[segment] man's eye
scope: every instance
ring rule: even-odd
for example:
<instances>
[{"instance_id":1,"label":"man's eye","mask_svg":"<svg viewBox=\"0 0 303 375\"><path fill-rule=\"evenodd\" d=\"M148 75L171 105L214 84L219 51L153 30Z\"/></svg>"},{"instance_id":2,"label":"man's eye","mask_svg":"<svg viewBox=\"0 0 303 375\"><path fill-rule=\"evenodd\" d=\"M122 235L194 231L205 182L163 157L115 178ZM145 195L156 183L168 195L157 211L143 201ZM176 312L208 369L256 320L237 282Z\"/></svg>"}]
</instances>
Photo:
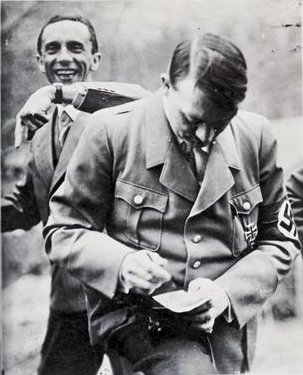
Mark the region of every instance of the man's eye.
<instances>
[{"instance_id":1,"label":"man's eye","mask_svg":"<svg viewBox=\"0 0 303 375\"><path fill-rule=\"evenodd\" d=\"M45 49L46 53L51 54L56 53L58 51L59 47L58 45L54 44L50 44L46 46Z\"/></svg>"},{"instance_id":2,"label":"man's eye","mask_svg":"<svg viewBox=\"0 0 303 375\"><path fill-rule=\"evenodd\" d=\"M70 43L68 46L68 48L71 52L78 53L82 52L84 48L83 49L83 45L78 43Z\"/></svg>"}]
</instances>

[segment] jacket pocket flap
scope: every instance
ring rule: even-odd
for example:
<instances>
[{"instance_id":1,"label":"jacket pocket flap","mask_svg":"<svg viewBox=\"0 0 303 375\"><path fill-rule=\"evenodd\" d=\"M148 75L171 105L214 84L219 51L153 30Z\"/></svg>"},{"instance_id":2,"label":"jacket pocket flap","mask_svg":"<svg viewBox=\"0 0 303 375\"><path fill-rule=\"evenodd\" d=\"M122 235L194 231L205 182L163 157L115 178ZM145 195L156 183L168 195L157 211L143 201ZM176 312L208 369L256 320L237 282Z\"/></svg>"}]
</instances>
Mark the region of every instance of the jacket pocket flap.
<instances>
[{"instance_id":1,"label":"jacket pocket flap","mask_svg":"<svg viewBox=\"0 0 303 375\"><path fill-rule=\"evenodd\" d=\"M234 207L238 214L247 215L249 215L254 208L260 203L263 202L263 199L260 187L261 186L257 185L245 192L237 195L231 198L230 202L233 207Z\"/></svg>"},{"instance_id":2,"label":"jacket pocket flap","mask_svg":"<svg viewBox=\"0 0 303 375\"><path fill-rule=\"evenodd\" d=\"M155 209L160 212L164 213L167 205L168 197L162 193L151 190L145 187L140 186L127 182L121 180L117 180L116 185L115 193L115 197L122 199L132 206L134 209L149 208Z\"/></svg>"}]
</instances>

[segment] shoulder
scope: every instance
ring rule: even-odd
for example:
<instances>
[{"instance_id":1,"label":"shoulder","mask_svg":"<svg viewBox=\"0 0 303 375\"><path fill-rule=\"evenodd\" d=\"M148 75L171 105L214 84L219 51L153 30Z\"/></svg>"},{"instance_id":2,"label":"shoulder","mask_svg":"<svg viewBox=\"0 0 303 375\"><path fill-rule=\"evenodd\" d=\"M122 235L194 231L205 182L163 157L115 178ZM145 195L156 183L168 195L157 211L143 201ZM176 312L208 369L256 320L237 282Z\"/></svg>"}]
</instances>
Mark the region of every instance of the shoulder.
<instances>
[{"instance_id":1,"label":"shoulder","mask_svg":"<svg viewBox=\"0 0 303 375\"><path fill-rule=\"evenodd\" d=\"M119 135L120 137L124 134L128 133L130 128L134 129L133 128L140 125L144 119L145 109L147 106L148 98L144 98L144 99L132 101L121 105L100 110L96 112L91 115L87 126L85 130L85 133L97 134L105 130L108 134L112 136Z\"/></svg>"},{"instance_id":2,"label":"shoulder","mask_svg":"<svg viewBox=\"0 0 303 375\"><path fill-rule=\"evenodd\" d=\"M236 116L232 119L231 123L231 127L234 132L239 134L244 137L253 139L253 140L261 142L262 140L271 139L275 138L272 131L272 127L269 120L265 116L252 112L241 110L239 110Z\"/></svg>"},{"instance_id":3,"label":"shoulder","mask_svg":"<svg viewBox=\"0 0 303 375\"><path fill-rule=\"evenodd\" d=\"M232 121L237 127L244 130L246 129L250 129L254 132L257 132L261 130L265 127L270 127L270 123L268 119L264 116L256 113L242 110L239 110L237 114L233 120Z\"/></svg>"},{"instance_id":4,"label":"shoulder","mask_svg":"<svg viewBox=\"0 0 303 375\"><path fill-rule=\"evenodd\" d=\"M303 197L303 167L301 167L294 172L292 173L287 182L287 187L294 190L299 191L300 191L301 196Z\"/></svg>"}]
</instances>

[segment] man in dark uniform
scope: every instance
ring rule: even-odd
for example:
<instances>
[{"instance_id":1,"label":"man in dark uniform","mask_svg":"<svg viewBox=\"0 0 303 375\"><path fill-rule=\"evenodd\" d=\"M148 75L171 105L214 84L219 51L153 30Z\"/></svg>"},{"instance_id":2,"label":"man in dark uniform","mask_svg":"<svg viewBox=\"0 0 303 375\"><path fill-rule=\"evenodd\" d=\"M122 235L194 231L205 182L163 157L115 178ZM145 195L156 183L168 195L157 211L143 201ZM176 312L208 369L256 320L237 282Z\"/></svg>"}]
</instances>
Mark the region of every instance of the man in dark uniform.
<instances>
[{"instance_id":1,"label":"man in dark uniform","mask_svg":"<svg viewBox=\"0 0 303 375\"><path fill-rule=\"evenodd\" d=\"M113 347L132 364L133 371L141 371L145 374L196 375L215 373L238 373L250 370L255 347L256 315L261 306L275 290L279 281L288 273L299 252L299 244L288 201L283 188L283 173L276 163L276 142L272 135L268 121L263 116L238 110L238 106L245 96L247 84L246 63L241 51L229 40L213 34L201 34L176 46L167 74L162 75L163 87L151 97L92 115L90 126L86 128L68 167L64 182L52 197L49 221L45 228L46 248L51 260L82 280L86 284L91 339L94 344L105 340L109 348ZM173 294L158 296L159 302L153 300L162 292L170 293L177 290L179 299Z\"/></svg>"},{"instance_id":2,"label":"man in dark uniform","mask_svg":"<svg viewBox=\"0 0 303 375\"><path fill-rule=\"evenodd\" d=\"M40 91L20 113L20 118L32 131L44 125L35 135L31 143L25 178L18 182L13 193L2 199L2 231L10 231L20 228L27 230L41 221L45 224L49 214L49 197L60 182L79 138L87 122L89 114L80 112L71 105L61 105L66 91L73 92L72 88L79 82L91 80L91 74L98 69L101 57L94 29L88 20L80 16L53 16L43 27L38 38L37 46L38 52L37 58L40 69L52 85ZM47 331L41 352L40 375L95 375L102 361L102 351L95 352L89 344L86 304L81 282L53 263L51 273L51 304ZM108 88L112 94L118 89L120 93L119 98L126 101L134 99L141 95L143 91L135 85L111 83ZM47 105L42 113L31 113L31 110L45 98ZM108 99L106 106L117 104L114 100ZM93 103L98 108L102 108L102 103ZM57 104L51 106L51 100Z\"/></svg>"},{"instance_id":3,"label":"man in dark uniform","mask_svg":"<svg viewBox=\"0 0 303 375\"><path fill-rule=\"evenodd\" d=\"M287 191L294 215L294 217L298 230L299 237L302 245L303 243L303 167L296 170L289 178L287 182Z\"/></svg>"}]
</instances>

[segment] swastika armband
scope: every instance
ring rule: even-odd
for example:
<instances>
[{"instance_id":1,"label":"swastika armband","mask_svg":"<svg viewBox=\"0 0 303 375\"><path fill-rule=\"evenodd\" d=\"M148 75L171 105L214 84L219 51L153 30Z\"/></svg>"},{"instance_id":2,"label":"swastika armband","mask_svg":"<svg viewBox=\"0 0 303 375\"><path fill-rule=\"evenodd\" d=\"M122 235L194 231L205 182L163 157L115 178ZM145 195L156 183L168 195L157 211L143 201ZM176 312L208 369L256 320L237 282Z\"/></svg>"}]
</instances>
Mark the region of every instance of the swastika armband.
<instances>
[{"instance_id":1,"label":"swastika armband","mask_svg":"<svg viewBox=\"0 0 303 375\"><path fill-rule=\"evenodd\" d=\"M278 222L277 227L280 232L281 233L288 238L297 240L298 238L297 230L295 224L289 201L285 199L282 204L279 211L278 216Z\"/></svg>"}]
</instances>

